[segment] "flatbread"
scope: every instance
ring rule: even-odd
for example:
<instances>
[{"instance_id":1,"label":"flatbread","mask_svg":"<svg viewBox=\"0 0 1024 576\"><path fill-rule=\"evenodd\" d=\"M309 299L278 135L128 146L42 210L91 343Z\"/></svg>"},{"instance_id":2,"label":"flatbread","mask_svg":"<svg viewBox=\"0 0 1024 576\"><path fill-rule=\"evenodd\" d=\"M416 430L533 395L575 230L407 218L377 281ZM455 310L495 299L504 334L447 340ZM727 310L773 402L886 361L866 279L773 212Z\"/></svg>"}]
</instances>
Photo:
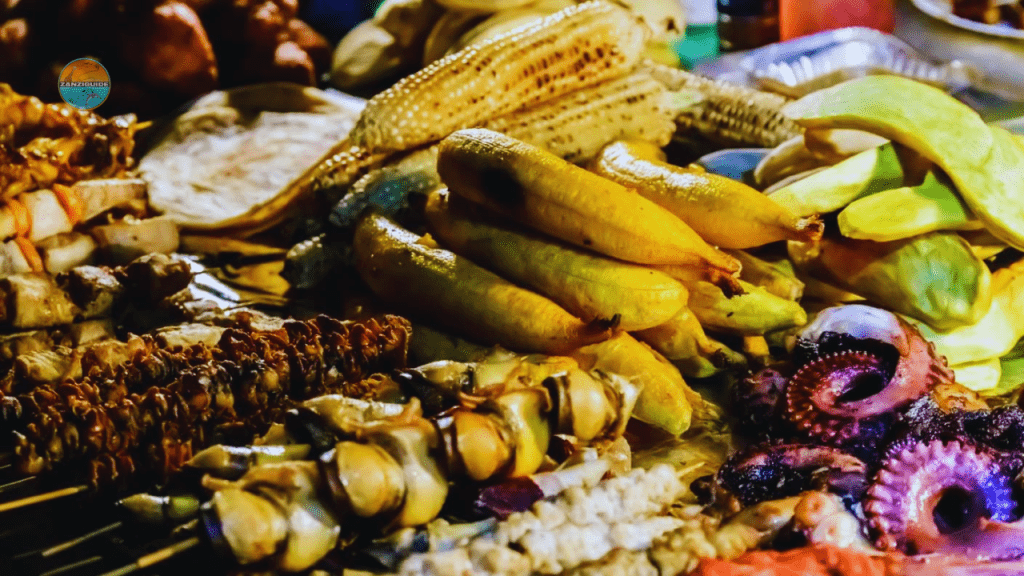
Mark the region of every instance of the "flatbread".
<instances>
[{"instance_id":1,"label":"flatbread","mask_svg":"<svg viewBox=\"0 0 1024 576\"><path fill-rule=\"evenodd\" d=\"M184 228L209 228L246 213L255 206L272 199L349 133L366 102L354 97L291 84L280 83L249 86L238 89L211 93L196 102L189 111L177 118L165 136L140 162L139 169L148 186L150 205Z\"/></svg>"}]
</instances>

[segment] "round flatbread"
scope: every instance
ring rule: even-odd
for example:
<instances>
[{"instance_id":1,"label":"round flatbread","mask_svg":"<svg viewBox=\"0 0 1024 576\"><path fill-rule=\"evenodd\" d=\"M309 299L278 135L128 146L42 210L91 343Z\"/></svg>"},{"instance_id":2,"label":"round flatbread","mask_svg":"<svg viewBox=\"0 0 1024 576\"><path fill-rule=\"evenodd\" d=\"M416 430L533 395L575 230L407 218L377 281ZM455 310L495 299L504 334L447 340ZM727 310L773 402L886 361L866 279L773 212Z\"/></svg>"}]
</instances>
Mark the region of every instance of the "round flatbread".
<instances>
[{"instance_id":1,"label":"round flatbread","mask_svg":"<svg viewBox=\"0 0 1024 576\"><path fill-rule=\"evenodd\" d=\"M354 97L291 84L279 83L259 85L212 93L200 99L184 114L177 118L161 140L140 162L139 169L148 186L150 204L184 228L215 228L219 223L246 213L253 207L271 199L348 134L366 102Z\"/></svg>"}]
</instances>

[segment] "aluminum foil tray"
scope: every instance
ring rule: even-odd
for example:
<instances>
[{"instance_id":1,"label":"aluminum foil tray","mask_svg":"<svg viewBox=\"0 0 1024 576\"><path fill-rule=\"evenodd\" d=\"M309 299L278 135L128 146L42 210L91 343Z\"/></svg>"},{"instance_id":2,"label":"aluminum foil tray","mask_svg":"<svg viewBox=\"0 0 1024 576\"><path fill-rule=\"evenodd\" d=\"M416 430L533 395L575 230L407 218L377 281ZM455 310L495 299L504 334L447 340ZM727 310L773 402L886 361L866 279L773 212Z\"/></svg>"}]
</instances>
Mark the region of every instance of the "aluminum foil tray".
<instances>
[{"instance_id":1,"label":"aluminum foil tray","mask_svg":"<svg viewBox=\"0 0 1024 576\"><path fill-rule=\"evenodd\" d=\"M853 27L819 33L744 52L729 54L697 66L695 72L703 75L795 97L850 79L866 75L884 73L901 75L940 87L951 93L962 91L974 85L982 75L974 66L958 61L942 63L929 60L895 37L872 29Z\"/></svg>"}]
</instances>

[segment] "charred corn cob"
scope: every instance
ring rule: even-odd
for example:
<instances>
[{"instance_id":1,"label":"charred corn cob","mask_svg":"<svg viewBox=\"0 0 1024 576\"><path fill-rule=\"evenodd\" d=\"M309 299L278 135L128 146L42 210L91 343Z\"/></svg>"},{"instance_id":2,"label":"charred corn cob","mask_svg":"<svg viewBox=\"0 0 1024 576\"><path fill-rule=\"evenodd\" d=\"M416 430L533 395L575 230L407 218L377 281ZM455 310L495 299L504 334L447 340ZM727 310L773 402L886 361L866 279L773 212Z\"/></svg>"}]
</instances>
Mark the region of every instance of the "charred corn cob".
<instances>
[{"instance_id":1,"label":"charred corn cob","mask_svg":"<svg viewBox=\"0 0 1024 576\"><path fill-rule=\"evenodd\" d=\"M546 149L574 163L582 162L594 157L604 144L621 139L640 139L662 146L668 144L675 129L673 119L675 111L671 109L668 90L644 71L632 74L579 90L533 107L487 121L482 126Z\"/></svg>"},{"instance_id":2,"label":"charred corn cob","mask_svg":"<svg viewBox=\"0 0 1024 576\"><path fill-rule=\"evenodd\" d=\"M648 28L623 9L604 2L588 2L563 10L532 25L509 32L446 57L402 80L370 100L349 137L352 144L377 152L396 151L438 140L457 129L478 125L487 119L538 103L586 86L619 76L635 65L650 33Z\"/></svg>"},{"instance_id":3,"label":"charred corn cob","mask_svg":"<svg viewBox=\"0 0 1024 576\"><path fill-rule=\"evenodd\" d=\"M774 148L792 137L802 133L802 129L780 112L787 99L781 96L698 76L679 69L649 62L645 67L655 79L662 83L671 91L699 95L698 101L682 110L675 119L679 129L695 131L708 138L726 145L741 145Z\"/></svg>"}]
</instances>

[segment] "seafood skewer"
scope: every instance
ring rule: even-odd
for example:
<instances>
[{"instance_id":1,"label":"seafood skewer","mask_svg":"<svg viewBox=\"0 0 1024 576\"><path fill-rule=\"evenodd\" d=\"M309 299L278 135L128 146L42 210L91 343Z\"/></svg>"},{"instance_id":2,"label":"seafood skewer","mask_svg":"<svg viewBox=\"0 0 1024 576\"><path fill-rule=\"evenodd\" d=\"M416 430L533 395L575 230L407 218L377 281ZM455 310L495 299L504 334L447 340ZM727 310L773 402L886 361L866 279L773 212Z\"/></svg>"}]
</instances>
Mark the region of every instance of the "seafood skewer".
<instances>
[{"instance_id":1,"label":"seafood skewer","mask_svg":"<svg viewBox=\"0 0 1024 576\"><path fill-rule=\"evenodd\" d=\"M336 390L346 382L357 381L375 367L403 365L409 324L396 316L348 324L324 317L308 322L286 322L277 330L257 332L229 328L215 348L198 345L176 351L156 349L107 374L94 374L75 382L40 387L26 394L3 398L3 424L14 432L14 465L25 475L73 465L85 467L86 482L95 486L121 485L141 474L164 479L191 456L192 445L204 446L206 436L215 432L241 434L260 433L297 399Z\"/></svg>"},{"instance_id":2,"label":"seafood skewer","mask_svg":"<svg viewBox=\"0 0 1024 576\"><path fill-rule=\"evenodd\" d=\"M0 199L11 198L21 193L47 187L56 183L71 184L80 180L120 176L131 167L135 132L141 128L133 115L120 116L105 120L90 111L78 110L67 104L44 104L36 97L18 95L8 84L0 83L0 125L8 128L0 137ZM20 147L15 144L23 139L28 143ZM29 139L29 134L38 136Z\"/></svg>"},{"instance_id":3,"label":"seafood skewer","mask_svg":"<svg viewBox=\"0 0 1024 576\"><path fill-rule=\"evenodd\" d=\"M335 430L341 440L316 461L289 461L256 466L236 481L206 479L203 484L215 490L210 501L201 507L199 517L200 533L207 535L212 545L226 552L241 566L263 562L281 571L298 571L310 568L336 546L343 522L360 519L384 524L386 530L419 526L436 518L448 494L448 482L459 477L478 482L531 475L540 467L553 434L579 434L583 444L601 438L620 437L640 390L618 375L575 368L480 398L480 403L460 406L429 419L424 418L415 399L399 415L357 424L343 417L347 430ZM319 416L331 417L329 410Z\"/></svg>"}]
</instances>

